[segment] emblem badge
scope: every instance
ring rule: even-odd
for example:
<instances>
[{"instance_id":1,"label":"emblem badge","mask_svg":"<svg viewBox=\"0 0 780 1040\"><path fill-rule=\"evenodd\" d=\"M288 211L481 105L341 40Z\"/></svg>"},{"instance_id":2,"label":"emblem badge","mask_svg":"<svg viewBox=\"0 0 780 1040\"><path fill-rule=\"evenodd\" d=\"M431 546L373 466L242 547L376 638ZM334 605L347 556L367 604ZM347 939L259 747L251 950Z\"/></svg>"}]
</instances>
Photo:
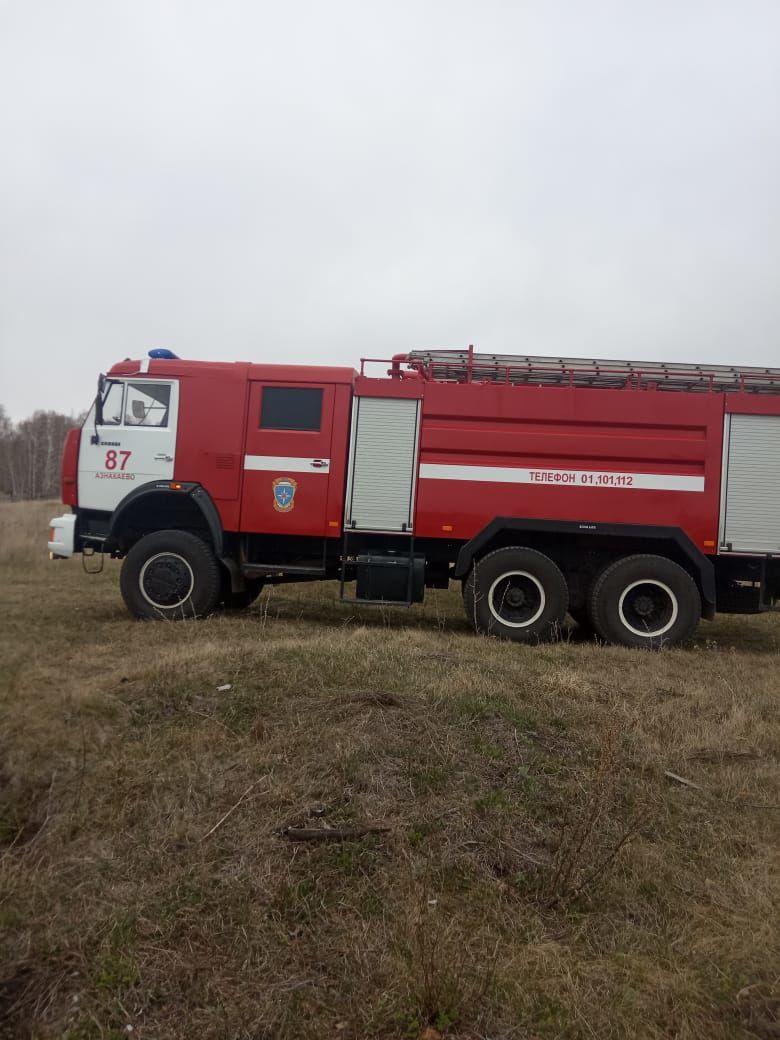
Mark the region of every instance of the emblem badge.
<instances>
[{"instance_id":1,"label":"emblem badge","mask_svg":"<svg viewBox=\"0 0 780 1040\"><path fill-rule=\"evenodd\" d=\"M280 477L272 481L273 497L273 505L275 510L282 512L288 512L294 508L294 499L297 486L297 482L291 478L287 477Z\"/></svg>"}]
</instances>

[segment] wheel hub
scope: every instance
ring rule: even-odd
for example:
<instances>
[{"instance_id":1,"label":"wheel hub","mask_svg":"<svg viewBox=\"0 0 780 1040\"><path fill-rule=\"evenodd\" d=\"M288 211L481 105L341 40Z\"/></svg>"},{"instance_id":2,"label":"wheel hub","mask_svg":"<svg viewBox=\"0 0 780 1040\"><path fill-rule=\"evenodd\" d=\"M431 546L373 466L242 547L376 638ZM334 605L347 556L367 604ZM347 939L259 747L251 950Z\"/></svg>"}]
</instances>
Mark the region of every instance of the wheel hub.
<instances>
[{"instance_id":1,"label":"wheel hub","mask_svg":"<svg viewBox=\"0 0 780 1040\"><path fill-rule=\"evenodd\" d=\"M168 609L180 606L185 602L192 592L194 581L192 570L186 560L177 554L169 553L160 553L148 560L142 569L140 576L140 586L142 594L155 607Z\"/></svg>"},{"instance_id":2,"label":"wheel hub","mask_svg":"<svg viewBox=\"0 0 780 1040\"><path fill-rule=\"evenodd\" d=\"M652 599L646 595L638 595L633 604L633 608L636 613L643 617L648 617L654 612L654 604Z\"/></svg>"},{"instance_id":3,"label":"wheel hub","mask_svg":"<svg viewBox=\"0 0 780 1040\"><path fill-rule=\"evenodd\" d=\"M654 577L636 581L625 589L619 599L618 610L621 621L632 633L646 637L657 638L671 629L678 615L678 605L676 597L668 585Z\"/></svg>"},{"instance_id":4,"label":"wheel hub","mask_svg":"<svg viewBox=\"0 0 780 1040\"><path fill-rule=\"evenodd\" d=\"M525 571L511 571L497 578L491 586L488 595L488 602L491 613L496 620L511 628L525 628L538 620L544 609L546 599L543 587L534 575Z\"/></svg>"}]
</instances>

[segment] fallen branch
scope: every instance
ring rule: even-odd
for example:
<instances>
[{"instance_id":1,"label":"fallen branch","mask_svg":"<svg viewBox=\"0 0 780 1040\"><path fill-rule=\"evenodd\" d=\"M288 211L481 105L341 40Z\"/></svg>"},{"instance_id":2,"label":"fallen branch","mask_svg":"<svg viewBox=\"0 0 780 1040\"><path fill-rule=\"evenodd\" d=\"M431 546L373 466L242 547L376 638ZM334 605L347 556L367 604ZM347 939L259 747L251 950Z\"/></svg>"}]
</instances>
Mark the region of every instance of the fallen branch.
<instances>
[{"instance_id":1,"label":"fallen branch","mask_svg":"<svg viewBox=\"0 0 780 1040\"><path fill-rule=\"evenodd\" d=\"M281 836L291 841L341 841L356 838L375 833L386 833L390 831L389 827L366 826L353 828L308 828L286 827L280 831Z\"/></svg>"},{"instance_id":2,"label":"fallen branch","mask_svg":"<svg viewBox=\"0 0 780 1040\"><path fill-rule=\"evenodd\" d=\"M665 769L664 776L682 785L690 787L699 790L703 789L699 785L694 782Z\"/></svg>"},{"instance_id":3,"label":"fallen branch","mask_svg":"<svg viewBox=\"0 0 780 1040\"><path fill-rule=\"evenodd\" d=\"M750 802L739 799L728 799L720 797L695 783L670 771L664 771L664 776L676 782L700 791L723 804L739 807L748 807L758 809L764 809L773 811L780 809L780 805L776 804Z\"/></svg>"},{"instance_id":4,"label":"fallen branch","mask_svg":"<svg viewBox=\"0 0 780 1040\"><path fill-rule=\"evenodd\" d=\"M203 841L215 832L232 814L241 804L254 788L261 780L266 779L266 776L261 776L254 781L244 792L237 801L214 825L200 840Z\"/></svg>"}]
</instances>

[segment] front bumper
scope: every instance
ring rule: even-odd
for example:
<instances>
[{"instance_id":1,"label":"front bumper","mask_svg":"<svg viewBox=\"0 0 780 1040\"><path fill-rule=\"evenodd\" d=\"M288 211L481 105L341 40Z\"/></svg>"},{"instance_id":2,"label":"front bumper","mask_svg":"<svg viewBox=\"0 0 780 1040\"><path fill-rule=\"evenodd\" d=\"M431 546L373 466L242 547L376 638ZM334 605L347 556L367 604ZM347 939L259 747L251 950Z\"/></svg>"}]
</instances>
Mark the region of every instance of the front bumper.
<instances>
[{"instance_id":1,"label":"front bumper","mask_svg":"<svg viewBox=\"0 0 780 1040\"><path fill-rule=\"evenodd\" d=\"M71 513L54 518L50 522L50 537L48 543L48 548L50 559L70 558L75 553L76 525L77 517Z\"/></svg>"}]
</instances>

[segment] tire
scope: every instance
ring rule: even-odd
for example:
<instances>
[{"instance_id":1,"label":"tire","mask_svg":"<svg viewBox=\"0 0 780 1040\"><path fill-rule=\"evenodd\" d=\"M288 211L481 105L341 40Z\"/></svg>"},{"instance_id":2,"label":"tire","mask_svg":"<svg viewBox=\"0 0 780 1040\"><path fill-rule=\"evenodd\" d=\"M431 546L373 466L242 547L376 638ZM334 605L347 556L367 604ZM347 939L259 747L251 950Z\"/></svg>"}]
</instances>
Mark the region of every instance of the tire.
<instances>
[{"instance_id":1,"label":"tire","mask_svg":"<svg viewBox=\"0 0 780 1040\"><path fill-rule=\"evenodd\" d=\"M236 611L248 608L259 596L264 586L264 582L260 579L249 579L245 580L246 589L240 592L231 592L229 575L223 585L220 601L220 605L227 611Z\"/></svg>"},{"instance_id":2,"label":"tire","mask_svg":"<svg viewBox=\"0 0 780 1040\"><path fill-rule=\"evenodd\" d=\"M211 549L201 538L187 531L166 530L150 533L136 542L125 557L120 576L120 588L125 603L132 614L139 618L150 619L178 619L199 617L212 612L221 593L221 578L219 565Z\"/></svg>"},{"instance_id":3,"label":"tire","mask_svg":"<svg viewBox=\"0 0 780 1040\"><path fill-rule=\"evenodd\" d=\"M490 553L475 563L464 586L464 603L468 619L477 632L517 642L537 643L557 637L568 607L568 589L562 573L553 561L538 551L522 547L507 547Z\"/></svg>"},{"instance_id":4,"label":"tire","mask_svg":"<svg viewBox=\"0 0 780 1040\"><path fill-rule=\"evenodd\" d=\"M701 601L699 592L691 576L679 565L665 557L647 554L626 557L608 565L595 582L590 599L590 615L598 633L606 641L632 647L655 649L677 645L691 639L701 616Z\"/></svg>"}]
</instances>

